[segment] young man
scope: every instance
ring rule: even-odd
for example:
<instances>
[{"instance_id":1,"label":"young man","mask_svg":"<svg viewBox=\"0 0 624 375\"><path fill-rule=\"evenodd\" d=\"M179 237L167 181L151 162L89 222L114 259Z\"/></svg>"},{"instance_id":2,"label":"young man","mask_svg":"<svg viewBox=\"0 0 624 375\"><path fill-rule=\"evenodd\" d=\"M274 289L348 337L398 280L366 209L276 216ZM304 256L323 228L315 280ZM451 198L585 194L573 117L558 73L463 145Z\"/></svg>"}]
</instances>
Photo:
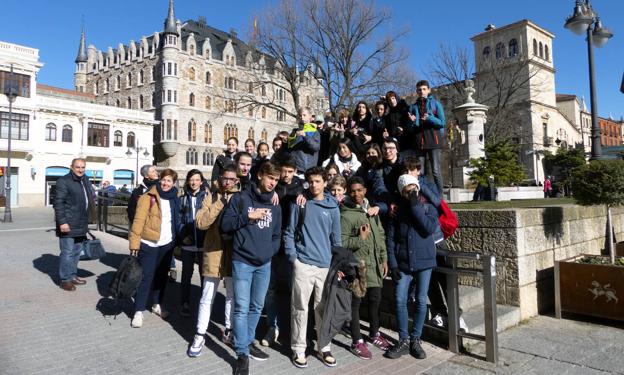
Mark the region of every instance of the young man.
<instances>
[{"instance_id":1,"label":"young man","mask_svg":"<svg viewBox=\"0 0 624 375\"><path fill-rule=\"evenodd\" d=\"M241 151L235 155L234 160L237 170L237 176L239 180L239 190L245 190L250 186L251 178L250 172L252 167L253 159L249 153L245 151Z\"/></svg>"},{"instance_id":2,"label":"young man","mask_svg":"<svg viewBox=\"0 0 624 375\"><path fill-rule=\"evenodd\" d=\"M316 128L316 124L312 123L313 120L310 109L306 107L299 110L299 127L292 132L288 137L288 149L297 166L297 175L302 176L307 169L317 165L318 161L318 156L320 148L320 134Z\"/></svg>"},{"instance_id":3,"label":"young man","mask_svg":"<svg viewBox=\"0 0 624 375\"><path fill-rule=\"evenodd\" d=\"M56 227L56 234L59 239L60 252L59 265L60 288L66 291L76 291L76 285L80 286L86 284L85 280L77 276L77 267L79 260L82 243L87 240L86 236L88 229L90 214L94 209L93 192L88 179L85 175L86 161L82 158L77 158L72 160L69 173L58 179L56 187L56 198L54 202L54 208Z\"/></svg>"},{"instance_id":4,"label":"young man","mask_svg":"<svg viewBox=\"0 0 624 375\"><path fill-rule=\"evenodd\" d=\"M284 242L282 241L279 252L273 257L272 262L271 278L265 304L266 308L268 328L264 338L259 342L264 346L269 346L273 344L279 336L279 330L288 332L290 327L290 316L289 311L284 311L283 306L289 306L290 302L291 278L291 265L284 250ZM292 159L288 159L283 161L280 167L280 179L275 190L279 198L279 203L282 210L282 233L284 233L289 222L292 204L296 202L297 197L303 193L303 181L295 176L296 166Z\"/></svg>"},{"instance_id":5,"label":"young man","mask_svg":"<svg viewBox=\"0 0 624 375\"><path fill-rule=\"evenodd\" d=\"M252 182L250 188L233 196L224 211L220 226L223 233L234 235L232 272L234 291L234 312L233 316L234 348L238 358L236 363L235 374L244 375L249 374L249 357L258 360L268 360L268 355L259 349L253 342L257 325L261 314L270 278L271 266L271 258L279 251L281 232L281 208L272 204L271 200L280 175L279 171L272 163L265 163L260 169L257 183Z\"/></svg>"},{"instance_id":6,"label":"young man","mask_svg":"<svg viewBox=\"0 0 624 375\"><path fill-rule=\"evenodd\" d=\"M382 101L378 101L375 105L375 116L370 123L370 127L367 131L367 134L371 135L372 139L372 143L376 143L378 145L382 145L384 138L389 137L390 135L386 128L385 120L386 108L386 104Z\"/></svg>"},{"instance_id":7,"label":"young man","mask_svg":"<svg viewBox=\"0 0 624 375\"><path fill-rule=\"evenodd\" d=\"M399 193L397 186L397 182L402 170L402 161L399 152L399 145L397 140L393 138L385 138L382 149L383 156L382 169L382 175L384 188L377 189L382 193L375 192L375 200L386 203L388 207L387 214L389 217L393 217L396 213L397 209L397 204Z\"/></svg>"},{"instance_id":8,"label":"young man","mask_svg":"<svg viewBox=\"0 0 624 375\"><path fill-rule=\"evenodd\" d=\"M441 195L443 188L443 182L440 168L442 151L444 144L444 129L446 122L443 107L434 97L430 95L430 87L428 81L422 80L417 83L416 88L418 98L414 104L409 108L409 118L412 123L411 126L415 134L416 152L424 168L426 158L428 158L431 164L433 178Z\"/></svg>"},{"instance_id":9,"label":"young man","mask_svg":"<svg viewBox=\"0 0 624 375\"><path fill-rule=\"evenodd\" d=\"M213 167L211 178L211 184L215 184L221 173L221 170L225 165L234 164L234 157L237 151L238 147L238 139L235 137L229 137L226 142L226 149L223 154L218 156Z\"/></svg>"},{"instance_id":10,"label":"young man","mask_svg":"<svg viewBox=\"0 0 624 375\"><path fill-rule=\"evenodd\" d=\"M370 340L372 344L383 350L388 350L390 344L379 332L379 321L381 298L381 291L384 279L388 272L385 236L384 231L378 216L368 216L369 203L366 197L366 190L363 180L359 177L353 177L348 184L348 192L350 199L345 199L340 207L341 215L342 242L344 247L352 251L357 259L366 265L366 294L368 298L368 312L370 324ZM351 352L362 359L371 359L372 355L362 337L360 330L360 310L361 298L353 293L351 306L352 316L350 325L352 341Z\"/></svg>"},{"instance_id":11,"label":"young man","mask_svg":"<svg viewBox=\"0 0 624 375\"><path fill-rule=\"evenodd\" d=\"M314 293L314 307L317 332L320 328L322 317L322 308L320 304L323 293L324 284L331 262L331 247L341 245L340 230L340 214L336 200L324 192L327 185L327 173L322 167L312 167L306 171L305 176L309 186L307 193L305 206L305 219L298 231L300 208L295 204L291 205L290 220L284 236L286 254L293 265L291 308L291 348L293 352L292 362L296 367L303 368L307 367L306 350L308 307L312 293ZM332 356L329 344L325 347L318 349L318 355L325 365L332 367L336 365L336 359Z\"/></svg>"},{"instance_id":12,"label":"young man","mask_svg":"<svg viewBox=\"0 0 624 375\"><path fill-rule=\"evenodd\" d=\"M205 336L210 320L212 305L221 279L223 279L226 288L225 311L225 330L223 334L223 341L227 344L231 344L231 322L230 315L233 296L232 277L232 257L233 239L231 235L221 234L219 228L219 221L223 211L233 194L238 191L236 185L238 181L236 169L233 165L227 165L221 171L221 175L218 181L218 188L204 199L201 206L196 215L196 225L199 230L206 230L203 244L203 254L202 275L204 279L202 289L202 294L199 304L196 332L194 339L187 352L190 357L200 356L205 343Z\"/></svg>"}]
</instances>

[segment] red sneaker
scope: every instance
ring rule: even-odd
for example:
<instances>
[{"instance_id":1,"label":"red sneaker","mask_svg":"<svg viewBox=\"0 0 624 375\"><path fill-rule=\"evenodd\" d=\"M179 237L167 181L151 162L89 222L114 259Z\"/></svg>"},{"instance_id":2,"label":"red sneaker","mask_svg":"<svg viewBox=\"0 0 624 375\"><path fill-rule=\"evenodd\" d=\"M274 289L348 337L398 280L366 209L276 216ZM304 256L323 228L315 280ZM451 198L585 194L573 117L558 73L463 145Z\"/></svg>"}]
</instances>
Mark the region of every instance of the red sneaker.
<instances>
[{"instance_id":1,"label":"red sneaker","mask_svg":"<svg viewBox=\"0 0 624 375\"><path fill-rule=\"evenodd\" d=\"M386 351L392 346L379 332L375 335L370 337L370 342L376 347L384 351Z\"/></svg>"},{"instance_id":2,"label":"red sneaker","mask_svg":"<svg viewBox=\"0 0 624 375\"><path fill-rule=\"evenodd\" d=\"M372 359L372 354L363 340L360 340L360 341L354 344L352 344L351 348L351 352L361 359L369 360Z\"/></svg>"}]
</instances>

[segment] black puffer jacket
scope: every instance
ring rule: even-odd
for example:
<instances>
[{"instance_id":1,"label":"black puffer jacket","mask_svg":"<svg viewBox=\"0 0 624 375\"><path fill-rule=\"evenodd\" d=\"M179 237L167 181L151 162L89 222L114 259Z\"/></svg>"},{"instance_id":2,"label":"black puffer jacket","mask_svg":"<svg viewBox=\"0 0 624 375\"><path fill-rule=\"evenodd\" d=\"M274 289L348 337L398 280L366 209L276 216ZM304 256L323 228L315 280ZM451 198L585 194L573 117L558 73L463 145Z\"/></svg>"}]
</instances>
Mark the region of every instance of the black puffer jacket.
<instances>
[{"instance_id":1,"label":"black puffer jacket","mask_svg":"<svg viewBox=\"0 0 624 375\"><path fill-rule=\"evenodd\" d=\"M54 206L56 227L56 235L59 237L78 237L85 236L88 230L88 225L91 214L93 214L95 206L93 199L94 194L91 185L86 176L80 177L76 176L72 171L66 175L58 179L56 185L56 197L54 202ZM66 233L61 233L60 228L61 224L69 224L70 228L70 232Z\"/></svg>"},{"instance_id":2,"label":"black puffer jacket","mask_svg":"<svg viewBox=\"0 0 624 375\"><path fill-rule=\"evenodd\" d=\"M215 163L212 170L211 177L211 182L213 183L220 177L221 171L225 166L234 164L234 157L235 153L231 154L225 152L216 158Z\"/></svg>"}]
</instances>

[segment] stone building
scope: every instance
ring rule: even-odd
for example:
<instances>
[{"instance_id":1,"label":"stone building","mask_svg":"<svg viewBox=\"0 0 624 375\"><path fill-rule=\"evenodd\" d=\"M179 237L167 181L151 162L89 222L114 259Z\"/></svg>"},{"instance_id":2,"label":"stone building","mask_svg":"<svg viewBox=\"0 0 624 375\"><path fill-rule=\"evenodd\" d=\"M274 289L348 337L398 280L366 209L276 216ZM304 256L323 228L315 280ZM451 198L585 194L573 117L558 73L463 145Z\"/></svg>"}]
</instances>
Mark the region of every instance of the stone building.
<instances>
[{"instance_id":1,"label":"stone building","mask_svg":"<svg viewBox=\"0 0 624 375\"><path fill-rule=\"evenodd\" d=\"M135 147L152 144L154 126L158 124L150 113L124 108L113 108L95 103L95 95L38 84L37 75L43 65L39 60L39 50L0 41L0 92L14 81L19 87L19 95L13 104L11 127L11 206L27 207L49 205L53 203L56 180L69 172L72 158L83 157L87 160L86 173L92 183L98 188L105 179L120 188L123 184L134 185L137 167L152 162L151 147L148 154L143 150L137 155ZM0 196L4 196L8 147L8 101L6 95L0 95L0 165L2 169L0 180ZM14 73L10 73L12 65Z\"/></svg>"},{"instance_id":2,"label":"stone building","mask_svg":"<svg viewBox=\"0 0 624 375\"><path fill-rule=\"evenodd\" d=\"M173 0L169 0L168 14L162 31L125 44L121 43L114 49L110 47L105 51L99 51L93 45L86 48L84 34L81 38L75 73L75 90L93 94L97 103L151 112L160 123L154 134L154 153L157 166L173 168L183 174L192 167L208 172L230 136L238 137L241 149L246 138L270 143L279 131L292 129L295 122L286 112L269 108L260 103L276 103L294 113L292 98L283 88L284 81L270 56L260 54L240 39L234 29L227 33L207 25L204 18L182 22L175 19ZM322 114L327 106L324 91L309 68L300 72L301 86L299 91L303 104ZM241 99L250 95L258 99L255 105L241 105ZM254 84L254 77L262 76L261 84Z\"/></svg>"}]
</instances>

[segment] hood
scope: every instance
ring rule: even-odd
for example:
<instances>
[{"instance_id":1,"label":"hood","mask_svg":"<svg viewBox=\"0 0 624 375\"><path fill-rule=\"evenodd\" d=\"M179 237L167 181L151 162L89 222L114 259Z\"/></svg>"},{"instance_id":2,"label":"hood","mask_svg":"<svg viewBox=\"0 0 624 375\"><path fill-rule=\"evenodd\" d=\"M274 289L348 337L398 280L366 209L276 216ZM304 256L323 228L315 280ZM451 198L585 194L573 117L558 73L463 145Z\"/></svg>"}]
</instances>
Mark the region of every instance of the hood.
<instances>
[{"instance_id":1,"label":"hood","mask_svg":"<svg viewBox=\"0 0 624 375\"><path fill-rule=\"evenodd\" d=\"M322 200L318 200L308 199L307 202L318 206L323 208L328 209L338 208L338 203L334 197L330 194L326 192L324 194L324 199Z\"/></svg>"},{"instance_id":2,"label":"hood","mask_svg":"<svg viewBox=\"0 0 624 375\"><path fill-rule=\"evenodd\" d=\"M266 192L261 192L256 183L252 181L250 188L251 189L248 189L250 196L259 202L263 204L271 204L274 193L274 191Z\"/></svg>"}]
</instances>

